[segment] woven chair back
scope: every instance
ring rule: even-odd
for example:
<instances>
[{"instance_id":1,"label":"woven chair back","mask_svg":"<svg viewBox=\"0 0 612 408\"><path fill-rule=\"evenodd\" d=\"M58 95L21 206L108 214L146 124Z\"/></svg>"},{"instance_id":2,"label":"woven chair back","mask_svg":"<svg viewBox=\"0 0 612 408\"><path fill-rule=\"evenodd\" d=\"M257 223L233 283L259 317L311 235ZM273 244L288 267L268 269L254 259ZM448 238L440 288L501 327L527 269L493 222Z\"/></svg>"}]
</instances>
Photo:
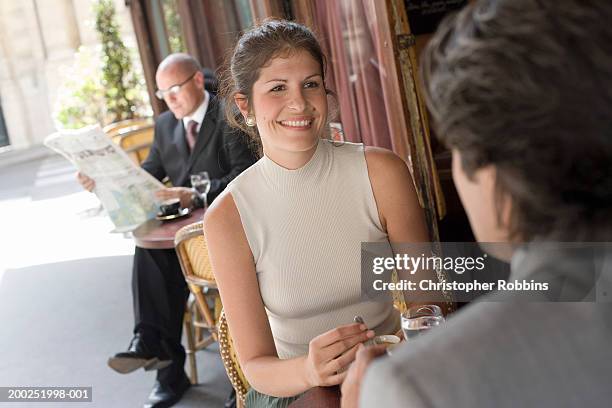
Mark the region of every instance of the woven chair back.
<instances>
[{"instance_id":1,"label":"woven chair back","mask_svg":"<svg viewBox=\"0 0 612 408\"><path fill-rule=\"evenodd\" d=\"M244 406L247 392L251 388L240 366L229 330L226 317L224 311L222 311L218 323L218 339L221 356L226 372L235 391L237 396Z\"/></svg>"},{"instance_id":2,"label":"woven chair back","mask_svg":"<svg viewBox=\"0 0 612 408\"><path fill-rule=\"evenodd\" d=\"M215 280L211 264L209 259L207 246L203 234L203 223L200 221L183 227L175 234L175 247L184 273L187 280L196 283L216 287Z\"/></svg>"}]
</instances>

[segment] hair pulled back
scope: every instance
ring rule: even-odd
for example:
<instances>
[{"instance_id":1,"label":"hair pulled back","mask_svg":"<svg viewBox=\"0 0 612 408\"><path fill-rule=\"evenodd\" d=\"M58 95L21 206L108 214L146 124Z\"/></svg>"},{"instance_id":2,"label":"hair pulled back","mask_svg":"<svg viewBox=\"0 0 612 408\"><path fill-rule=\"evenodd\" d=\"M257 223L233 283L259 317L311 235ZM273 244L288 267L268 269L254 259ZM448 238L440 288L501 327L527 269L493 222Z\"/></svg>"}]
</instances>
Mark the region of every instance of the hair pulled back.
<instances>
[{"instance_id":1,"label":"hair pulled back","mask_svg":"<svg viewBox=\"0 0 612 408\"><path fill-rule=\"evenodd\" d=\"M225 113L228 124L248 134L259 147L259 135L256 127L247 126L242 115L236 105L234 99L236 93L245 95L251 108L253 85L259 77L261 69L269 64L272 59L279 56L288 56L296 52L304 50L311 54L320 67L324 84L325 76L326 60L319 43L313 32L306 27L297 23L278 19L267 19L244 33L239 39L232 53L229 61L221 77L220 93L225 100Z\"/></svg>"}]
</instances>

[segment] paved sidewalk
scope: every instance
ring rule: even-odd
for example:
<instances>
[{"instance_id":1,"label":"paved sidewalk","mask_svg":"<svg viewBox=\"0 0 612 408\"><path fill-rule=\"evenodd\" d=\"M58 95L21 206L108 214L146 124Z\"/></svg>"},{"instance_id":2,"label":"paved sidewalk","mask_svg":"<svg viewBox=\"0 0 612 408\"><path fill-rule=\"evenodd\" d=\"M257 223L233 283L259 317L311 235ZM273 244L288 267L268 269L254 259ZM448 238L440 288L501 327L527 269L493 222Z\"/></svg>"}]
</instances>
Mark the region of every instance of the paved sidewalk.
<instances>
[{"instance_id":1,"label":"paved sidewalk","mask_svg":"<svg viewBox=\"0 0 612 408\"><path fill-rule=\"evenodd\" d=\"M26 148L16 149L11 146L5 146L0 148L0 172L7 167L13 167L22 163L37 161L40 161L55 154L48 148L41 144Z\"/></svg>"},{"instance_id":2,"label":"paved sidewalk","mask_svg":"<svg viewBox=\"0 0 612 408\"><path fill-rule=\"evenodd\" d=\"M83 191L75 180L75 170L69 162L56 154L49 157L32 158L0 168L0 247L2 251L0 264L0 386L93 386L93 403L71 403L70 407L138 407L145 402L153 384L154 374L140 370L129 375L119 375L105 365L109 355L126 348L131 336L133 321L130 288L133 242L120 234L110 234L113 224L99 209L99 203L94 195ZM197 352L200 385L191 388L177 407L221 407L231 389L216 349ZM32 405L26 403L10 404L1 403L2 407L13 406L21 408Z\"/></svg>"}]
</instances>

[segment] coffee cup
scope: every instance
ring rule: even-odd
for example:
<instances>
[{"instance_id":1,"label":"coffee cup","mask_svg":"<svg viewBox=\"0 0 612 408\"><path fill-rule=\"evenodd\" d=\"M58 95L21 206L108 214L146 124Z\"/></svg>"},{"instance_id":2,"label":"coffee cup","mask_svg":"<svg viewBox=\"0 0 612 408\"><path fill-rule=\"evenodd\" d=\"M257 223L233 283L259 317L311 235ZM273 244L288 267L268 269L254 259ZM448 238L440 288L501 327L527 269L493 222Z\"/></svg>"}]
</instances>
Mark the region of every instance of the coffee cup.
<instances>
[{"instance_id":1,"label":"coffee cup","mask_svg":"<svg viewBox=\"0 0 612 408\"><path fill-rule=\"evenodd\" d=\"M170 199L163 201L160 205L160 211L161 215L165 216L174 215L178 213L181 207L180 200L177 198L172 198L174 199Z\"/></svg>"},{"instance_id":2,"label":"coffee cup","mask_svg":"<svg viewBox=\"0 0 612 408\"><path fill-rule=\"evenodd\" d=\"M384 345L389 346L394 344L398 344L401 340L398 336L392 335L380 335L382 336L377 336L372 339L373 344L376 345Z\"/></svg>"},{"instance_id":3,"label":"coffee cup","mask_svg":"<svg viewBox=\"0 0 612 408\"><path fill-rule=\"evenodd\" d=\"M368 346L377 345L384 345L387 347L400 343L401 339L397 336L393 335L381 335L373 338L364 343L364 345Z\"/></svg>"}]
</instances>

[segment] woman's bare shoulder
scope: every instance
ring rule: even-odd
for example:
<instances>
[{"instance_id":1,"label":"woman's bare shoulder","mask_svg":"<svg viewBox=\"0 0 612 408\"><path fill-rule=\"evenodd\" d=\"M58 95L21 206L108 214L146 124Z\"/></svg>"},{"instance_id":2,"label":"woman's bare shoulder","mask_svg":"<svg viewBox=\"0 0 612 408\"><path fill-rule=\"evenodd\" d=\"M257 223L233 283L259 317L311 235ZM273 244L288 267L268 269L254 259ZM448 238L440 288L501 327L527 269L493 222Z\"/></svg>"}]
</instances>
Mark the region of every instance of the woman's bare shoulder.
<instances>
[{"instance_id":1,"label":"woman's bare shoulder","mask_svg":"<svg viewBox=\"0 0 612 408\"><path fill-rule=\"evenodd\" d=\"M372 183L386 185L405 182L407 180L412 180L411 176L405 161L390 150L378 147L365 146L365 157L370 178Z\"/></svg>"},{"instance_id":2,"label":"woman's bare shoulder","mask_svg":"<svg viewBox=\"0 0 612 408\"><path fill-rule=\"evenodd\" d=\"M203 221L205 232L227 231L229 232L236 231L242 231L242 225L240 220L240 216L232 195L229 190L224 190L213 202L206 211Z\"/></svg>"},{"instance_id":3,"label":"woman's bare shoulder","mask_svg":"<svg viewBox=\"0 0 612 408\"><path fill-rule=\"evenodd\" d=\"M390 238L398 242L412 242L414 237L426 237L424 225L422 218L422 210L420 206L412 177L407 165L401 158L394 153L386 149L374 147L366 147L365 152L368 174L378 209L379 217L383 228L390 234ZM399 228L401 233L397 233L398 227L404 225L407 221L412 222L410 228Z\"/></svg>"}]
</instances>

